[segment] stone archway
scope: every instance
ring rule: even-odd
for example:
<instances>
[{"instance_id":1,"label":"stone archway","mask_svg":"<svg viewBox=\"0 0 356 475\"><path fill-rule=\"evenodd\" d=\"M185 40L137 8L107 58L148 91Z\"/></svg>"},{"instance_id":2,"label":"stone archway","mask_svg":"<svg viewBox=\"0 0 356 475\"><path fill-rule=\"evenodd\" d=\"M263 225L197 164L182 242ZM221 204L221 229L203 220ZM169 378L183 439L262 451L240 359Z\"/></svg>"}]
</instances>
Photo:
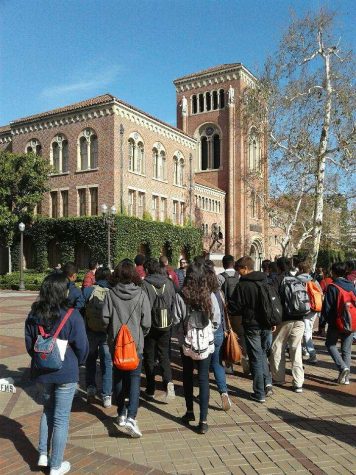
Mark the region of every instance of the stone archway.
<instances>
[{"instance_id":1,"label":"stone archway","mask_svg":"<svg viewBox=\"0 0 356 475\"><path fill-rule=\"evenodd\" d=\"M250 249L250 257L254 258L255 266L254 270L261 270L261 268L263 257L263 246L260 240L259 239L255 239L252 243Z\"/></svg>"}]
</instances>

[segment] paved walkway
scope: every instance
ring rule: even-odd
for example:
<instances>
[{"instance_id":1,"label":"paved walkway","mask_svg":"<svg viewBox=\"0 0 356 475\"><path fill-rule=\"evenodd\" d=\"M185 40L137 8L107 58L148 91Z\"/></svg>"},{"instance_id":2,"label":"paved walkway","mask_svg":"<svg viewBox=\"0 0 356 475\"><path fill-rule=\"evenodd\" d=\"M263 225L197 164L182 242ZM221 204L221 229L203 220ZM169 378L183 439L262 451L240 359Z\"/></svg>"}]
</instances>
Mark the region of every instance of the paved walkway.
<instances>
[{"instance_id":1,"label":"paved walkway","mask_svg":"<svg viewBox=\"0 0 356 475\"><path fill-rule=\"evenodd\" d=\"M250 401L251 381L243 376L239 366L233 376L228 376L228 384L234 407L226 414L219 407L220 398L212 379L209 418L209 432L203 436L182 425L179 418L184 412L184 401L182 395L181 368L177 351L174 364L177 398L170 406L158 402L150 403L142 400L138 418L144 436L140 439L130 439L114 423L115 407L105 410L99 403L87 406L82 389L75 400L71 417L69 441L65 456L72 464L72 474L120 474L124 475L169 473L190 474L316 474L356 474L356 383L353 375L350 386L338 386L333 381L337 374L321 340L316 340L320 362L317 366L305 365L306 377L304 393L298 394L292 393L289 374L287 388L276 388L273 396L263 405ZM13 377L17 390L15 394L0 392L0 474L14 474L41 473L36 466L38 430L41 407L36 403L37 394L29 379L29 359L24 350L23 329L24 321L35 294L0 292L0 378Z\"/></svg>"}]
</instances>

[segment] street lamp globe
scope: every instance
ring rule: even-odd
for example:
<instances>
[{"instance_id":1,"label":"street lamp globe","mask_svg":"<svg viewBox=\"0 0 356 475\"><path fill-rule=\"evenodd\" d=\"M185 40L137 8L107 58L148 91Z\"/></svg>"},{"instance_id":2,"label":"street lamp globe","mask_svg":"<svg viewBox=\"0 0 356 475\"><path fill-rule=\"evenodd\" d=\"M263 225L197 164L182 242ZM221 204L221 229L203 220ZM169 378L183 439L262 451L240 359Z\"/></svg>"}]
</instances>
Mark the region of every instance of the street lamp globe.
<instances>
[{"instance_id":1,"label":"street lamp globe","mask_svg":"<svg viewBox=\"0 0 356 475\"><path fill-rule=\"evenodd\" d=\"M108 207L105 203L101 205L101 211L103 215L106 215L108 211Z\"/></svg>"},{"instance_id":2,"label":"street lamp globe","mask_svg":"<svg viewBox=\"0 0 356 475\"><path fill-rule=\"evenodd\" d=\"M114 216L115 215L117 210L115 206L113 205L111 208L111 215Z\"/></svg>"},{"instance_id":3,"label":"street lamp globe","mask_svg":"<svg viewBox=\"0 0 356 475\"><path fill-rule=\"evenodd\" d=\"M19 228L20 232L24 232L25 228L25 224L22 222L20 223L19 224Z\"/></svg>"}]
</instances>

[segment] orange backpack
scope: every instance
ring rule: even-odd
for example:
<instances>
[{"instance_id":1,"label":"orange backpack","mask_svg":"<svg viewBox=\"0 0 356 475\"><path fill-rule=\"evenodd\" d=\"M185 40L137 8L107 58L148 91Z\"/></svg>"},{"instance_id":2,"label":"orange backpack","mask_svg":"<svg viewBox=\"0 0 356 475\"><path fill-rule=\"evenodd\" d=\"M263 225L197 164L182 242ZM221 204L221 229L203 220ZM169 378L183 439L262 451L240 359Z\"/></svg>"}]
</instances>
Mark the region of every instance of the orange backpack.
<instances>
[{"instance_id":1,"label":"orange backpack","mask_svg":"<svg viewBox=\"0 0 356 475\"><path fill-rule=\"evenodd\" d=\"M316 282L312 281L308 281L306 287L310 302L310 306L311 310L315 312L319 312L322 310L323 294Z\"/></svg>"},{"instance_id":2,"label":"orange backpack","mask_svg":"<svg viewBox=\"0 0 356 475\"><path fill-rule=\"evenodd\" d=\"M126 324L123 324L120 329L117 336L113 358L113 363L117 369L125 371L129 371L133 370L137 368L139 364L139 358L137 354L136 348L136 344L128 327Z\"/></svg>"}]
</instances>

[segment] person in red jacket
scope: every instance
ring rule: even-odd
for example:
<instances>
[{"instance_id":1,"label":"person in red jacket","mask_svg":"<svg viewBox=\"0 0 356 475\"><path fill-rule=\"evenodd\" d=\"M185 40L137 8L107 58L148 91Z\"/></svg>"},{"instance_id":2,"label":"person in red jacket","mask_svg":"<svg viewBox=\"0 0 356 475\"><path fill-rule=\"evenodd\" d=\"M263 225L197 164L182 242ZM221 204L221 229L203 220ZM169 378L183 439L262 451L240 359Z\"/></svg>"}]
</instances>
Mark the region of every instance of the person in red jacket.
<instances>
[{"instance_id":1,"label":"person in red jacket","mask_svg":"<svg viewBox=\"0 0 356 475\"><path fill-rule=\"evenodd\" d=\"M91 259L89 262L89 271L85 274L82 286L82 288L91 287L96 284L95 279L95 274L96 270L99 266L98 261L95 259Z\"/></svg>"},{"instance_id":2,"label":"person in red jacket","mask_svg":"<svg viewBox=\"0 0 356 475\"><path fill-rule=\"evenodd\" d=\"M136 271L142 280L145 279L146 275L146 273L144 269L144 264L146 259L144 255L140 254L139 254L135 257L134 262L136 267Z\"/></svg>"},{"instance_id":3,"label":"person in red jacket","mask_svg":"<svg viewBox=\"0 0 356 475\"><path fill-rule=\"evenodd\" d=\"M177 274L175 272L171 266L169 266L169 262L167 256L162 255L159 259L160 267L167 272L168 277L171 279L173 283L176 290L180 289L179 288L179 282Z\"/></svg>"}]
</instances>

